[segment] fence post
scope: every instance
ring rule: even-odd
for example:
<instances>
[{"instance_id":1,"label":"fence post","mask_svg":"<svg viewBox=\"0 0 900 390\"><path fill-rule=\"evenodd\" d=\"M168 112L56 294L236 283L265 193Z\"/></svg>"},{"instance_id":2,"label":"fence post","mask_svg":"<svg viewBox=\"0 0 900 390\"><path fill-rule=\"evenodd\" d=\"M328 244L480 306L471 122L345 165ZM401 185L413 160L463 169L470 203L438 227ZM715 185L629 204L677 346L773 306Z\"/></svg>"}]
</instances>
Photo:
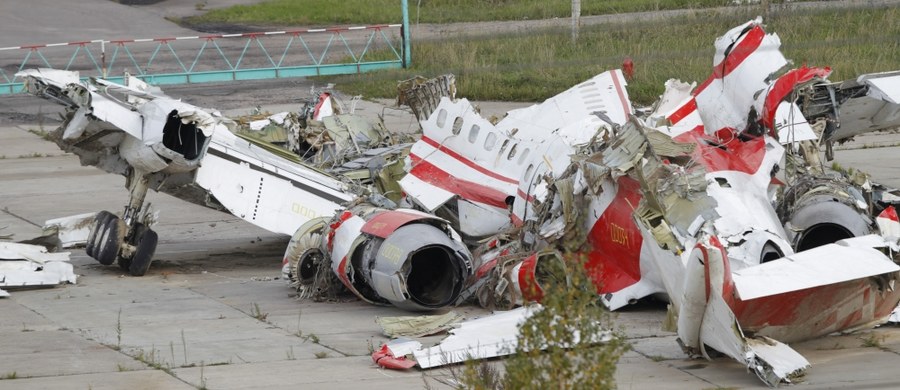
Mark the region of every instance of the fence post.
<instances>
[{"instance_id":1,"label":"fence post","mask_svg":"<svg viewBox=\"0 0 900 390\"><path fill-rule=\"evenodd\" d=\"M411 65L411 46L410 41L408 5L408 0L402 0L402 24L401 31L402 29L403 51L404 55L403 60L403 67L408 69Z\"/></svg>"}]
</instances>

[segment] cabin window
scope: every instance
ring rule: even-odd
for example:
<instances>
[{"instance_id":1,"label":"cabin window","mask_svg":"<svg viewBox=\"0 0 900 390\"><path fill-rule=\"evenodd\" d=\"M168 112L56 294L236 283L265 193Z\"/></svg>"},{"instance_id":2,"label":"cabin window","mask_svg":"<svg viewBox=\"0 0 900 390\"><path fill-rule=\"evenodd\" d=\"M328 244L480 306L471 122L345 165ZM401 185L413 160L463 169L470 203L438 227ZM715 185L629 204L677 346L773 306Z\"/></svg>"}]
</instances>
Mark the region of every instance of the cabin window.
<instances>
[{"instance_id":1,"label":"cabin window","mask_svg":"<svg viewBox=\"0 0 900 390\"><path fill-rule=\"evenodd\" d=\"M460 117L456 117L453 124L452 133L454 135L458 135L460 132L462 128L463 123L463 119Z\"/></svg>"},{"instance_id":2,"label":"cabin window","mask_svg":"<svg viewBox=\"0 0 900 390\"><path fill-rule=\"evenodd\" d=\"M507 160L512 160L515 155L516 155L517 149L517 144L514 144L509 151L508 155L507 156Z\"/></svg>"},{"instance_id":3,"label":"cabin window","mask_svg":"<svg viewBox=\"0 0 900 390\"><path fill-rule=\"evenodd\" d=\"M494 147L496 145L497 137L493 132L489 132L485 140L483 145L485 150L487 151L491 151Z\"/></svg>"},{"instance_id":4,"label":"cabin window","mask_svg":"<svg viewBox=\"0 0 900 390\"><path fill-rule=\"evenodd\" d=\"M437 118L436 123L438 127L442 128L444 127L446 123L447 111L444 109L440 109L438 113L438 117Z\"/></svg>"},{"instance_id":5,"label":"cabin window","mask_svg":"<svg viewBox=\"0 0 900 390\"><path fill-rule=\"evenodd\" d=\"M522 153L518 159L517 164L521 165L526 159L530 151L530 149L526 148Z\"/></svg>"},{"instance_id":6,"label":"cabin window","mask_svg":"<svg viewBox=\"0 0 900 390\"><path fill-rule=\"evenodd\" d=\"M477 125L472 125L470 129L468 137L468 141L471 143L475 143L478 137L480 131L480 127Z\"/></svg>"}]
</instances>

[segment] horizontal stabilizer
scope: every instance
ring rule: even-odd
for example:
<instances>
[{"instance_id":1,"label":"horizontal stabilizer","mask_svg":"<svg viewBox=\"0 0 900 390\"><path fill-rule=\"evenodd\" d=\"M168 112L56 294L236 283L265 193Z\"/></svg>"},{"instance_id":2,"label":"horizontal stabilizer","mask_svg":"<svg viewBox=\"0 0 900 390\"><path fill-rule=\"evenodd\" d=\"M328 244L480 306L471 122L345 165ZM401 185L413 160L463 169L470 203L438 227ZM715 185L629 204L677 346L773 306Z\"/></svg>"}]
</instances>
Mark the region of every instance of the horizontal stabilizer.
<instances>
[{"instance_id":1,"label":"horizontal stabilizer","mask_svg":"<svg viewBox=\"0 0 900 390\"><path fill-rule=\"evenodd\" d=\"M828 244L756 266L733 272L733 280L740 299L745 301L814 287L827 285L899 271L900 267L879 251L871 248L845 246L834 244Z\"/></svg>"}]
</instances>

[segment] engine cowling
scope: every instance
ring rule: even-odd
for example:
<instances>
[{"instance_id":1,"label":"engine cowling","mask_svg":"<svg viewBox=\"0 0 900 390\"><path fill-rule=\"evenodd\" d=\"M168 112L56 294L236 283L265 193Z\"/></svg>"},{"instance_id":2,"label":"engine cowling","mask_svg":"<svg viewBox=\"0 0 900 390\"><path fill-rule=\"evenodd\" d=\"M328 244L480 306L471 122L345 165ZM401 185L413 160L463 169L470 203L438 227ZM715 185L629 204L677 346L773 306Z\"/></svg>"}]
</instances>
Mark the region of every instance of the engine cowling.
<instances>
[{"instance_id":1,"label":"engine cowling","mask_svg":"<svg viewBox=\"0 0 900 390\"><path fill-rule=\"evenodd\" d=\"M331 261L331 269L344 286L360 298L373 303L390 304L408 310L433 310L455 304L460 296L466 281L472 272L472 257L459 236L445 220L410 209L386 210L369 206L357 206L344 212L326 228L323 237L323 250Z\"/></svg>"}]
</instances>

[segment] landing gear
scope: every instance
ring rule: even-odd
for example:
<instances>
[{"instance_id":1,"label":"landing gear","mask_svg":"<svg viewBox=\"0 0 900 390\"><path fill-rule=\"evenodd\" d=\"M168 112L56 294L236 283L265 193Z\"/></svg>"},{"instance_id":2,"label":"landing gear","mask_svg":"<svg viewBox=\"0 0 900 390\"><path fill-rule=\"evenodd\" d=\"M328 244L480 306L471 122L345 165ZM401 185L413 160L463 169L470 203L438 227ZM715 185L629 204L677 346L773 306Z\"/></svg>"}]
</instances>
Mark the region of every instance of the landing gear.
<instances>
[{"instance_id":1,"label":"landing gear","mask_svg":"<svg viewBox=\"0 0 900 390\"><path fill-rule=\"evenodd\" d=\"M109 265L117 261L119 266L123 271L127 271L133 276L143 276L149 268L158 242L158 234L149 228L153 221L149 205L143 207L144 200L147 190L147 178L142 174L133 171L129 174L127 185L131 193L130 200L121 218L107 211L102 211L96 214L87 242L86 249L87 254L102 264Z\"/></svg>"}]
</instances>

